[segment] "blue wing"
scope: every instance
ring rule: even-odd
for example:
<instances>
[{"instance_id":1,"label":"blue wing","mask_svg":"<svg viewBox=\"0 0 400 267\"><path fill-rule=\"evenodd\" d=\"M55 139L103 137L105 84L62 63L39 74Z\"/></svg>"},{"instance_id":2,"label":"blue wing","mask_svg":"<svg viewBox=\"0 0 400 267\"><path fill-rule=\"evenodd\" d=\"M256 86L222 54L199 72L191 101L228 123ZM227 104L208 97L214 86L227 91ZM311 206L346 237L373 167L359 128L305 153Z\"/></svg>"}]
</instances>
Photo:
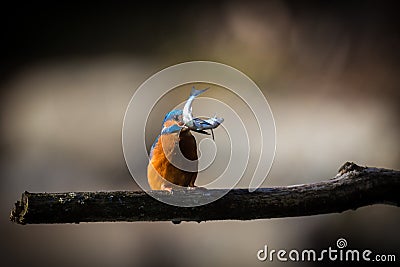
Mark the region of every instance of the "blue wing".
<instances>
[{"instance_id":1,"label":"blue wing","mask_svg":"<svg viewBox=\"0 0 400 267\"><path fill-rule=\"evenodd\" d=\"M151 160L151 157L152 159L154 149L156 146L160 137L160 135L158 135L151 147L149 156Z\"/></svg>"}]
</instances>

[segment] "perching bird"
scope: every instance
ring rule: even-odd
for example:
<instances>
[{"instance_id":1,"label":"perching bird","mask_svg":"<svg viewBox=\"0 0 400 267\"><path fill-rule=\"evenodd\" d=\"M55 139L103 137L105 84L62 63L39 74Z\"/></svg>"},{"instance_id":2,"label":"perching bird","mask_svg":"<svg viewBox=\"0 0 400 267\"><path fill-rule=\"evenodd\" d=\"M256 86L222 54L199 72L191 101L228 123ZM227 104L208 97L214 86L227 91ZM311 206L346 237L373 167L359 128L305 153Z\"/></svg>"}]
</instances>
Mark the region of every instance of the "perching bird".
<instances>
[{"instance_id":1,"label":"perching bird","mask_svg":"<svg viewBox=\"0 0 400 267\"><path fill-rule=\"evenodd\" d=\"M204 134L209 134L203 130L217 128L223 122L222 118L214 118L207 120L203 120L199 118L193 118L192 113L192 102L196 97L208 89L196 90L193 86L190 96L185 105L183 110L173 110L166 115L163 121L161 134L157 137L150 150L150 159L147 171L148 181L152 190L166 190L171 191L175 186L190 187L195 187L194 183L197 177L198 165L197 147L195 137L190 133L193 131Z\"/></svg>"},{"instance_id":2,"label":"perching bird","mask_svg":"<svg viewBox=\"0 0 400 267\"><path fill-rule=\"evenodd\" d=\"M147 171L148 181L152 190L166 190L171 191L175 185L186 187L194 187L194 184L197 177L197 161L194 169L191 165L190 171L183 170L173 165L170 161L179 160L180 153L178 153L179 148L183 156L189 160L198 160L196 140L189 129L183 126L182 118L183 110L173 110L166 115L163 122L163 128L160 135L157 138L152 146L150 153L150 160Z\"/></svg>"}]
</instances>

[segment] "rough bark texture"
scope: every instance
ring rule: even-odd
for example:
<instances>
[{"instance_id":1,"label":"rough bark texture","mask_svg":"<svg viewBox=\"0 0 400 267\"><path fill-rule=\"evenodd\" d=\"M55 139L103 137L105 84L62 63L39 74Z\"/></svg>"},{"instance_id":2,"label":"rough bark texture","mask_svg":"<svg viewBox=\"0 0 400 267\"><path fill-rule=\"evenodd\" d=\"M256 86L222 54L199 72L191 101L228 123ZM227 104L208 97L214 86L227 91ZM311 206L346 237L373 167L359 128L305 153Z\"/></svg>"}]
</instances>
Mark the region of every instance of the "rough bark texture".
<instances>
[{"instance_id":1,"label":"rough bark texture","mask_svg":"<svg viewBox=\"0 0 400 267\"><path fill-rule=\"evenodd\" d=\"M83 222L144 221L170 221L177 223L184 221L232 220L246 220L314 215L340 212L378 203L399 206L400 202L400 171L377 168L363 167L348 162L341 167L338 174L332 179L316 183L279 187L262 188L250 193L247 189L234 189L218 200L206 205L188 208L172 206L158 201L143 191L87 192L53 193L37 193L23 192L21 201L16 203L10 217L11 221L22 224L78 223ZM185 196L185 201L195 201L199 198L207 198L219 192L218 188L210 190L185 190L173 191L173 195L166 191L151 191L155 195L163 195L167 197L178 198Z\"/></svg>"}]
</instances>

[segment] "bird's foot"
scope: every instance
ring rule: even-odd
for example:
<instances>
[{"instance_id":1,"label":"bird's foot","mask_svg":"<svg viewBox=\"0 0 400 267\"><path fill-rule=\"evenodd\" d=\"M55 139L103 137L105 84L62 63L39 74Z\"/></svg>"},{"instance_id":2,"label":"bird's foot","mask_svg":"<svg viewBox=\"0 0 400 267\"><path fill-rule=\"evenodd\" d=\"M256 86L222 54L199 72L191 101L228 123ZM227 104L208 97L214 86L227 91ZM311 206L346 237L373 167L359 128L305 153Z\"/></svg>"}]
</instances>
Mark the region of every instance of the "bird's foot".
<instances>
[{"instance_id":1,"label":"bird's foot","mask_svg":"<svg viewBox=\"0 0 400 267\"><path fill-rule=\"evenodd\" d=\"M163 185L161 186L161 190L163 190L167 191L172 194L173 193L172 190L173 188L169 186Z\"/></svg>"}]
</instances>

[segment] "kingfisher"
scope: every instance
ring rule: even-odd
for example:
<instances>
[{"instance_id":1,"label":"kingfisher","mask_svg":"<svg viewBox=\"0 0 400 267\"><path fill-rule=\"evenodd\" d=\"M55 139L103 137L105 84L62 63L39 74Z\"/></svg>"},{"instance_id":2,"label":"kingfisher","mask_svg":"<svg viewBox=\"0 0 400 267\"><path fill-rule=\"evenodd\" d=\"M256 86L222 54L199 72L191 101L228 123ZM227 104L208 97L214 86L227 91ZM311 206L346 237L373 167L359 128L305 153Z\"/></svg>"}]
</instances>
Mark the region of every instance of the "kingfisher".
<instances>
[{"instance_id":1,"label":"kingfisher","mask_svg":"<svg viewBox=\"0 0 400 267\"><path fill-rule=\"evenodd\" d=\"M198 157L196 140L191 131L197 132L203 134L210 134L203 130L217 128L223 122L223 118L216 117L206 120L199 118L193 118L192 113L192 103L194 99L208 89L198 90L193 87L190 95L183 109L175 109L166 114L162 124L162 129L160 134L154 142L150 150L149 161L147 172L148 182L152 190L166 190L170 192L179 186L184 187L194 188L198 172Z\"/></svg>"}]
</instances>

